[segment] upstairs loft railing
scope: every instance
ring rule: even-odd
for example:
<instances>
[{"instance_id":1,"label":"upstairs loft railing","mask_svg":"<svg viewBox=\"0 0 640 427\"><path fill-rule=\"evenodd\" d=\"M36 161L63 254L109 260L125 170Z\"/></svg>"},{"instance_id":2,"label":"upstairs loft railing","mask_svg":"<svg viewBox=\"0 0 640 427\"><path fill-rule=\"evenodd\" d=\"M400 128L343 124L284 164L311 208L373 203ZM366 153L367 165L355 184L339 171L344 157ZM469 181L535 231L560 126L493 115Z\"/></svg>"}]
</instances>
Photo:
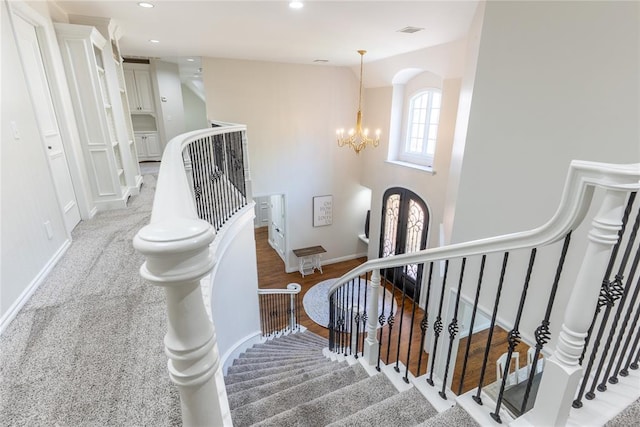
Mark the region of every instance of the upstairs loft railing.
<instances>
[{"instance_id":1,"label":"upstairs loft railing","mask_svg":"<svg viewBox=\"0 0 640 427\"><path fill-rule=\"evenodd\" d=\"M640 257L637 237L639 203L636 199L640 176L640 165L623 166L574 161L571 165L561 202L556 214L546 225L531 231L368 261L339 279L329 291L329 346L332 351L363 358L372 366L390 365L407 383L411 379L427 383L436 399L451 399L466 392L499 423L525 415L532 425L564 425L571 405L579 408L586 387L590 386L586 399L595 398L594 390L605 391L607 382L614 383L638 364L639 346L638 261ZM408 275L422 272L423 306L408 297L405 286ZM527 355L526 367L515 372L510 368L512 359L519 359L520 354ZM488 329L475 333L476 320L482 312L489 321ZM596 212L590 224L582 221L591 209ZM472 343L476 365L470 369ZM468 308L463 326L463 305Z\"/></svg>"},{"instance_id":2,"label":"upstairs loft railing","mask_svg":"<svg viewBox=\"0 0 640 427\"><path fill-rule=\"evenodd\" d=\"M210 128L179 135L170 141L164 151L159 173L150 224L141 229L134 239L134 247L147 257L140 271L146 280L165 289L167 303L168 329L164 340L170 378L177 387L180 395L183 426L207 425L230 425L231 421L213 323L206 312L200 281L212 271L217 255L211 245L217 233L223 235L227 226L233 224L234 216L251 208L251 193L246 140L246 125L216 124Z\"/></svg>"}]
</instances>

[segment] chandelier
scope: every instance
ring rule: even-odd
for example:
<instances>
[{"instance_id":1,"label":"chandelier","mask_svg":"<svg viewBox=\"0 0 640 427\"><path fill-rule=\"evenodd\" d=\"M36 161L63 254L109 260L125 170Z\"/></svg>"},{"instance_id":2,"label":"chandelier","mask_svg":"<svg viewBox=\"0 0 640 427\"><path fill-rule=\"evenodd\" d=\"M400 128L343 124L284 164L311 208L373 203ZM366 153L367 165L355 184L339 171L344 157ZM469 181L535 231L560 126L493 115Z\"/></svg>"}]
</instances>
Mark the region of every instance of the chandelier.
<instances>
[{"instance_id":1,"label":"chandelier","mask_svg":"<svg viewBox=\"0 0 640 427\"><path fill-rule=\"evenodd\" d=\"M356 125L355 129L351 128L346 136L345 135L344 129L337 129L337 140L339 147L348 146L354 149L357 154L368 145L375 147L379 146L380 130L376 130L374 139L369 137L369 132L368 128L362 129L362 115L361 106L363 82L362 84L363 66L363 57L366 52L365 50L358 50L358 52L361 56L360 73L360 77L359 100Z\"/></svg>"}]
</instances>

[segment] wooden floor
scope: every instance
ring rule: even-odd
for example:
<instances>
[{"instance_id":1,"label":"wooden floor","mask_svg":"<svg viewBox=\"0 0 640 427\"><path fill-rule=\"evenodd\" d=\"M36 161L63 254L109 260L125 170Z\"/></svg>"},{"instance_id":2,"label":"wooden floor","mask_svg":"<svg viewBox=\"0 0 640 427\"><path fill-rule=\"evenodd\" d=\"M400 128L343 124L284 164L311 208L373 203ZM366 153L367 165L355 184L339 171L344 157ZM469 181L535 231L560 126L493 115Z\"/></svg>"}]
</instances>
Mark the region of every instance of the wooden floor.
<instances>
[{"instance_id":1,"label":"wooden floor","mask_svg":"<svg viewBox=\"0 0 640 427\"><path fill-rule=\"evenodd\" d=\"M303 278L299 272L286 273L284 263L268 242L267 227L255 229L258 276L259 287L267 289L281 289L291 282L301 284L300 305L308 290L320 281L332 278L337 278L366 261L366 257L323 266L323 274L316 272ZM416 376L425 374L428 354L423 351L420 369L418 373L418 362L420 350L420 322L425 312L417 306L413 315L413 301L406 297L403 303L401 292L396 288L395 295L399 307L389 339L389 326L379 329L382 334L381 358L383 363L395 364L398 359L404 363L409 351L409 371ZM472 336L465 377L462 387L462 393L478 386L488 334L488 329ZM507 331L495 326L484 381L485 385L496 381L496 362L500 355L507 351ZM468 337L460 340L457 359L451 389L457 394ZM328 339L328 330L317 324L307 316L303 309L300 314L299 323L312 332ZM526 366L526 354L528 347L523 343L518 346L521 368ZM445 327L439 345L448 346L449 338ZM412 317L414 331L410 342L409 339ZM397 336L402 321L402 335ZM393 290L387 283L387 289Z\"/></svg>"}]
</instances>

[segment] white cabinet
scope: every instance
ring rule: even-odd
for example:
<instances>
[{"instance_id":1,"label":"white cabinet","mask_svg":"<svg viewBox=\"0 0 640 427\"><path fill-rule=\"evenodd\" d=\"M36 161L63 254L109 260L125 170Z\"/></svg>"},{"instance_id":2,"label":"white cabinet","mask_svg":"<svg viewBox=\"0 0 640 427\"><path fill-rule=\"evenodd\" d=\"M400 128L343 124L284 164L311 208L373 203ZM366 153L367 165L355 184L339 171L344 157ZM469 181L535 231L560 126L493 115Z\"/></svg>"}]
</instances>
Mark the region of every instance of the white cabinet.
<instances>
[{"instance_id":1,"label":"white cabinet","mask_svg":"<svg viewBox=\"0 0 640 427\"><path fill-rule=\"evenodd\" d=\"M152 86L150 73L146 64L132 64L126 63L124 66L124 75L129 102L130 110L132 114L144 113L145 114L153 114L155 110Z\"/></svg>"},{"instance_id":2,"label":"white cabinet","mask_svg":"<svg viewBox=\"0 0 640 427\"><path fill-rule=\"evenodd\" d=\"M135 136L138 158L140 161L147 160L160 161L162 154L162 150L157 132L135 132Z\"/></svg>"},{"instance_id":3,"label":"white cabinet","mask_svg":"<svg viewBox=\"0 0 640 427\"><path fill-rule=\"evenodd\" d=\"M118 86L110 45L94 26L66 24L55 24L56 34L60 47L82 144L83 155L87 166L93 201L99 210L125 207L131 192L131 184L128 183L125 169L132 169L132 159L129 141L123 128L123 109L119 108Z\"/></svg>"}]
</instances>

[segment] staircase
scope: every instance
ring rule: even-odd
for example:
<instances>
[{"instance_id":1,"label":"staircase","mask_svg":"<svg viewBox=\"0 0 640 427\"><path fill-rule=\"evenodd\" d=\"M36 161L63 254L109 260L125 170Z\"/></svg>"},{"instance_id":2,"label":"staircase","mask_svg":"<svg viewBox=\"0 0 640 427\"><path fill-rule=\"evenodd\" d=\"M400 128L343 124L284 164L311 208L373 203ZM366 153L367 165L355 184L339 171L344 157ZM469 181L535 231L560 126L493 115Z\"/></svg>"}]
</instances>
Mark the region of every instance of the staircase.
<instances>
[{"instance_id":1,"label":"staircase","mask_svg":"<svg viewBox=\"0 0 640 427\"><path fill-rule=\"evenodd\" d=\"M384 373L369 374L356 360L332 361L324 355L322 350L327 346L327 340L309 332L303 332L280 337L254 346L241 355L228 369L225 380L233 423L237 427L254 425L261 426L373 426L377 425L410 426L472 426L477 425L465 411L457 406L439 414L415 387L400 393Z\"/></svg>"}]
</instances>

